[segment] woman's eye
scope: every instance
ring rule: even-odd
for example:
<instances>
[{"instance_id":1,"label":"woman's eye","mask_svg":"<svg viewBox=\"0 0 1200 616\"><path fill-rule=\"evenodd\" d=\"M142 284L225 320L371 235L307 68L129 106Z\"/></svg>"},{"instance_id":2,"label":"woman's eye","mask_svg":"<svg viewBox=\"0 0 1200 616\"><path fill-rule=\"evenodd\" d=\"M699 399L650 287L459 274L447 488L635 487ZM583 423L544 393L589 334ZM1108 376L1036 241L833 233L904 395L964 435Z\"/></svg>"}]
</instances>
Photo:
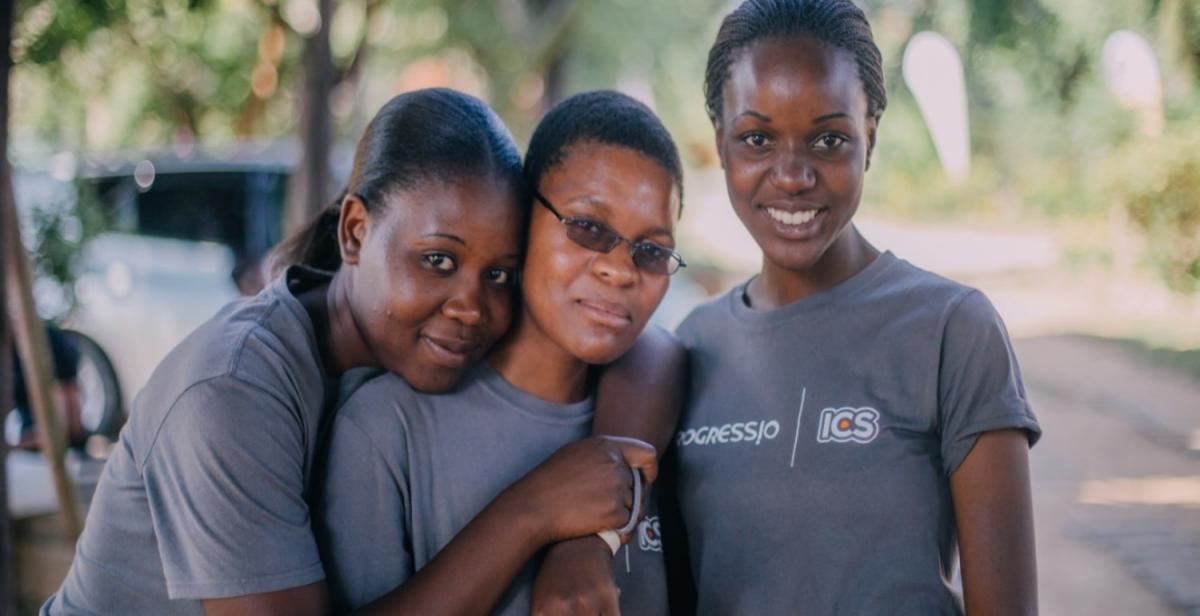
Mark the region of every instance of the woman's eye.
<instances>
[{"instance_id":1,"label":"woman's eye","mask_svg":"<svg viewBox=\"0 0 1200 616\"><path fill-rule=\"evenodd\" d=\"M753 132L742 136L741 140L744 144L753 148L760 148L765 147L769 144L769 140L763 133Z\"/></svg>"},{"instance_id":2,"label":"woman's eye","mask_svg":"<svg viewBox=\"0 0 1200 616\"><path fill-rule=\"evenodd\" d=\"M448 273L453 272L457 269L456 262L452 256L444 253L428 253L421 256L422 261L429 267L440 272Z\"/></svg>"},{"instance_id":3,"label":"woman's eye","mask_svg":"<svg viewBox=\"0 0 1200 616\"><path fill-rule=\"evenodd\" d=\"M826 134L817 138L814 144L814 149L821 150L833 150L839 148L848 141L842 136L834 134Z\"/></svg>"},{"instance_id":4,"label":"woman's eye","mask_svg":"<svg viewBox=\"0 0 1200 616\"><path fill-rule=\"evenodd\" d=\"M497 268L489 270L488 275L489 281L493 284L508 287L513 285L515 278L514 273L510 270L502 268Z\"/></svg>"},{"instance_id":5,"label":"woman's eye","mask_svg":"<svg viewBox=\"0 0 1200 616\"><path fill-rule=\"evenodd\" d=\"M594 236L599 236L604 234L606 227L601 223L587 219L577 219L575 224L581 229Z\"/></svg>"},{"instance_id":6,"label":"woman's eye","mask_svg":"<svg viewBox=\"0 0 1200 616\"><path fill-rule=\"evenodd\" d=\"M648 257L652 259L666 259L671 251L668 249L652 242L642 242L638 244L638 249Z\"/></svg>"}]
</instances>

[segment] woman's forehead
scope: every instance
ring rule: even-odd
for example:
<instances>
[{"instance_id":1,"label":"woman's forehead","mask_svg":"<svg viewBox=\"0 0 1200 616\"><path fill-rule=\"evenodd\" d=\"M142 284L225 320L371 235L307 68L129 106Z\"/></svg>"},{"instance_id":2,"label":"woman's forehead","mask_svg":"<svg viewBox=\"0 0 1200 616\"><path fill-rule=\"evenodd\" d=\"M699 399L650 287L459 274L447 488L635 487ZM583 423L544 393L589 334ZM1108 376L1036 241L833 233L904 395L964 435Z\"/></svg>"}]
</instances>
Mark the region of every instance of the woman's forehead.
<instances>
[{"instance_id":1,"label":"woman's forehead","mask_svg":"<svg viewBox=\"0 0 1200 616\"><path fill-rule=\"evenodd\" d=\"M645 216L670 218L671 201L674 193L674 183L669 172L653 159L628 147L603 144L589 144L583 147L573 146L563 160L543 176L541 190L554 192L564 207L576 206L580 209L613 216L634 213Z\"/></svg>"},{"instance_id":2,"label":"woman's forehead","mask_svg":"<svg viewBox=\"0 0 1200 616\"><path fill-rule=\"evenodd\" d=\"M748 46L730 66L730 74L723 92L726 118L730 118L747 111L765 112L763 108L782 107L790 111L811 111L815 116L838 112L860 115L866 111L866 98L853 53L809 37L763 39Z\"/></svg>"}]
</instances>

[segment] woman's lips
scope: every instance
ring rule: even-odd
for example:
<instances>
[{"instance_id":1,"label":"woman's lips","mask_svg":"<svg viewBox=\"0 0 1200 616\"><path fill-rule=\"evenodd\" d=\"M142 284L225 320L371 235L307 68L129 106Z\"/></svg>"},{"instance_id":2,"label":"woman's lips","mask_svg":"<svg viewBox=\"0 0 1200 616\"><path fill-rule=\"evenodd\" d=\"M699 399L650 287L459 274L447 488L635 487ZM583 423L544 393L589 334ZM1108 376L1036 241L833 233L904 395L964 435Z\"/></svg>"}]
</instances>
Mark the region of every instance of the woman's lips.
<instances>
[{"instance_id":1,"label":"woman's lips","mask_svg":"<svg viewBox=\"0 0 1200 616\"><path fill-rule=\"evenodd\" d=\"M623 329L632 323L632 317L630 311L620 304L597 299L579 299L575 300L589 319L595 323L604 327L616 330Z\"/></svg>"},{"instance_id":2,"label":"woman's lips","mask_svg":"<svg viewBox=\"0 0 1200 616\"><path fill-rule=\"evenodd\" d=\"M764 204L758 206L758 210L777 234L789 239L799 240L808 239L819 234L821 224L828 210L827 208L806 206L800 207Z\"/></svg>"},{"instance_id":3,"label":"woman's lips","mask_svg":"<svg viewBox=\"0 0 1200 616\"><path fill-rule=\"evenodd\" d=\"M432 356L435 363L451 368L460 368L465 366L471 359L478 345L471 342L453 338L449 338L427 335L421 335L421 341Z\"/></svg>"}]
</instances>

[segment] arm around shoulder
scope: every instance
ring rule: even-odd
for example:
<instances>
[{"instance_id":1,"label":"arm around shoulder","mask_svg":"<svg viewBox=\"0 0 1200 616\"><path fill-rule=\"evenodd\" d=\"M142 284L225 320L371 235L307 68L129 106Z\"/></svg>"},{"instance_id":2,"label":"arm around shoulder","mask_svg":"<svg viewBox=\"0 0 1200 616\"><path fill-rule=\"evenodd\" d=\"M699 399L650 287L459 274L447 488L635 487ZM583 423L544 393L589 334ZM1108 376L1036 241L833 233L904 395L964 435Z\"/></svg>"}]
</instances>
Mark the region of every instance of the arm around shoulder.
<instances>
[{"instance_id":1,"label":"arm around shoulder","mask_svg":"<svg viewBox=\"0 0 1200 616\"><path fill-rule=\"evenodd\" d=\"M657 326L649 326L641 334L632 348L617 360L603 369L599 381L596 399L596 413L593 429L595 434L601 434L633 437L651 443L661 455L669 444L682 410L688 373L687 350L675 335Z\"/></svg>"}]
</instances>

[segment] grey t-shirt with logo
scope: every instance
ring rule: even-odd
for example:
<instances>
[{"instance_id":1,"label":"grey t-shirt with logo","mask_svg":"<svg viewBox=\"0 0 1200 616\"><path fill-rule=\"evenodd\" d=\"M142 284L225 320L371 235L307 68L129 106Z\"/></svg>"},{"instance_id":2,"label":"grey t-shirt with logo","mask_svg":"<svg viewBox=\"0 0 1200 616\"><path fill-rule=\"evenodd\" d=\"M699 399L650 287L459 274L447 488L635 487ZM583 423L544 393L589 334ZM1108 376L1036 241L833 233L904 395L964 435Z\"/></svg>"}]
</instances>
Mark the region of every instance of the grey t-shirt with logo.
<instances>
[{"instance_id":1,"label":"grey t-shirt with logo","mask_svg":"<svg viewBox=\"0 0 1200 616\"><path fill-rule=\"evenodd\" d=\"M436 395L418 393L393 374L382 374L358 385L365 376L361 371L344 378L343 392L353 389L336 415L329 434L324 487L314 508L317 533L336 609L359 609L392 590L433 559L493 498L564 445L588 435L593 414L591 399L573 404L548 403L517 389L485 363L472 369L452 392ZM614 574L620 588L623 614L666 614L665 578L657 513L652 508L629 543L614 557ZM529 614L532 584L540 559L534 558L518 574L492 613L516 616Z\"/></svg>"},{"instance_id":2,"label":"grey t-shirt with logo","mask_svg":"<svg viewBox=\"0 0 1200 616\"><path fill-rule=\"evenodd\" d=\"M960 614L962 607L950 584L958 560L949 479L982 432L1007 428L1026 429L1032 444L1041 432L1028 404L1014 355L1001 320L982 293L911 266L888 252L839 286L776 310L757 311L745 305L745 284L695 310L678 329L690 352L692 373L688 405L676 439L679 504L685 524L699 614Z\"/></svg>"},{"instance_id":3,"label":"grey t-shirt with logo","mask_svg":"<svg viewBox=\"0 0 1200 616\"><path fill-rule=\"evenodd\" d=\"M199 599L246 595L306 585L324 578L305 498L328 389L309 316L293 293L328 281L328 275L292 267L259 295L227 305L168 354L134 401L129 420L102 473L71 568L60 590L42 607L43 614L204 614Z\"/></svg>"}]
</instances>

